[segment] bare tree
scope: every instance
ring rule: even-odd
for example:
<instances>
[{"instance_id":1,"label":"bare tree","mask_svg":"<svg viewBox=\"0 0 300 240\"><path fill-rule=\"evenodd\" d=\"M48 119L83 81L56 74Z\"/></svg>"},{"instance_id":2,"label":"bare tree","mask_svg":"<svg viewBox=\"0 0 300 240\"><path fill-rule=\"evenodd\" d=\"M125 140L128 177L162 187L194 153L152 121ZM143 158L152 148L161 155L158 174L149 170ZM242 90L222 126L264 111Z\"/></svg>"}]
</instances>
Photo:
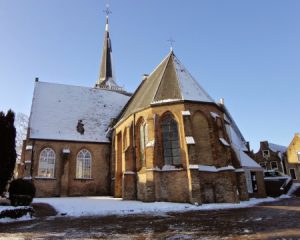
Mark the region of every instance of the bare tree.
<instances>
[{"instance_id":1,"label":"bare tree","mask_svg":"<svg viewBox=\"0 0 300 240\"><path fill-rule=\"evenodd\" d=\"M28 126L28 123L29 119L27 115L23 113L17 113L17 115L15 121L16 133L17 131L16 138L16 145L17 159L20 160L21 152L22 152L23 140L27 139L26 138Z\"/></svg>"}]
</instances>

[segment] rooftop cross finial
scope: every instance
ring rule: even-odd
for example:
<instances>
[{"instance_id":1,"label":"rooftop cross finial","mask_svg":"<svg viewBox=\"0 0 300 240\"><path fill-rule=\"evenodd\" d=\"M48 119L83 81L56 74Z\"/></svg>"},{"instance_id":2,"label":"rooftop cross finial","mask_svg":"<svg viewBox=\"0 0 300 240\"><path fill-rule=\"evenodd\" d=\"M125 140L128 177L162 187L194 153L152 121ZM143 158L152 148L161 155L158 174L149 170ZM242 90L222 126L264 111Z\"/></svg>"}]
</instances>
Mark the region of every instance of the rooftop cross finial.
<instances>
[{"instance_id":1,"label":"rooftop cross finial","mask_svg":"<svg viewBox=\"0 0 300 240\"><path fill-rule=\"evenodd\" d=\"M166 41L170 42L170 50L173 51L173 43L176 41L171 37Z\"/></svg>"},{"instance_id":2,"label":"rooftop cross finial","mask_svg":"<svg viewBox=\"0 0 300 240\"><path fill-rule=\"evenodd\" d=\"M105 5L106 9L102 11L106 14L107 18L112 12L110 11L109 4L107 4Z\"/></svg>"}]
</instances>

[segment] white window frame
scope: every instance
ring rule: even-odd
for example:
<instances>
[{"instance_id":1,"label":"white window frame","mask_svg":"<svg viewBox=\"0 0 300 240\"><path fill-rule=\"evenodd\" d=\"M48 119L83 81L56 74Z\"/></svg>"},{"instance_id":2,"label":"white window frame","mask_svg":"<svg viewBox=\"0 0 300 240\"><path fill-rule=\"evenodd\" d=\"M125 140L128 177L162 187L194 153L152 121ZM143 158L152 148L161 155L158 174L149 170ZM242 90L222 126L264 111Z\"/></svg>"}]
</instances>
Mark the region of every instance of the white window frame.
<instances>
[{"instance_id":1,"label":"white window frame","mask_svg":"<svg viewBox=\"0 0 300 240\"><path fill-rule=\"evenodd\" d=\"M297 152L296 153L298 162L300 162L300 151L299 151Z\"/></svg>"},{"instance_id":2,"label":"white window frame","mask_svg":"<svg viewBox=\"0 0 300 240\"><path fill-rule=\"evenodd\" d=\"M92 157L91 152L86 149L81 149L78 153L76 159L76 179L91 179L92 177Z\"/></svg>"},{"instance_id":3,"label":"white window frame","mask_svg":"<svg viewBox=\"0 0 300 240\"><path fill-rule=\"evenodd\" d=\"M296 180L297 180L297 177L295 168L290 168L289 171L290 176L292 177L291 170L293 170L294 171L295 179L293 178L291 179Z\"/></svg>"},{"instance_id":4,"label":"white window frame","mask_svg":"<svg viewBox=\"0 0 300 240\"><path fill-rule=\"evenodd\" d=\"M277 161L271 161L270 163L271 169L278 169L278 165ZM276 163L276 168L273 168L272 163Z\"/></svg>"},{"instance_id":5,"label":"white window frame","mask_svg":"<svg viewBox=\"0 0 300 240\"><path fill-rule=\"evenodd\" d=\"M270 156L270 151L268 150L262 150L262 154L264 158L269 158ZM268 153L265 153L266 152Z\"/></svg>"},{"instance_id":6,"label":"white window frame","mask_svg":"<svg viewBox=\"0 0 300 240\"><path fill-rule=\"evenodd\" d=\"M55 168L56 156L55 151L51 148L44 148L40 153L39 160L38 177L47 178L54 178L55 174Z\"/></svg>"}]
</instances>

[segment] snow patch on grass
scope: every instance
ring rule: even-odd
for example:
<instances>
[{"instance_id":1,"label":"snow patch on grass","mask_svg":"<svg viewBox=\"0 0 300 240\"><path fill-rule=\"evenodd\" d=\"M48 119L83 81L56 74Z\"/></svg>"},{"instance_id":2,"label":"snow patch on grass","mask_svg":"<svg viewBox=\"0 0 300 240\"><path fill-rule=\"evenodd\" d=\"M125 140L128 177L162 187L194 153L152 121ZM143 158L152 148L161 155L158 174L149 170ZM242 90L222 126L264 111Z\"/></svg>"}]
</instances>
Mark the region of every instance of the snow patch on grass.
<instances>
[{"instance_id":1,"label":"snow patch on grass","mask_svg":"<svg viewBox=\"0 0 300 240\"><path fill-rule=\"evenodd\" d=\"M238 203L224 203L204 204L197 206L191 204L185 203L159 202L155 202L149 203L137 201L126 201L119 198L105 197L63 197L59 198L38 198L34 199L34 203L46 203L52 205L61 216L71 216L75 217L84 216L97 216L120 215L145 214L159 214L171 212L181 212L192 211L211 210L228 209L237 208L243 208L250 207L263 202L271 202L277 200L273 198L252 199Z\"/></svg>"},{"instance_id":2,"label":"snow patch on grass","mask_svg":"<svg viewBox=\"0 0 300 240\"><path fill-rule=\"evenodd\" d=\"M29 213L19 218L13 219L15 218L2 218L0 219L0 223L8 223L13 222L26 221L36 219L33 217L31 217Z\"/></svg>"}]
</instances>

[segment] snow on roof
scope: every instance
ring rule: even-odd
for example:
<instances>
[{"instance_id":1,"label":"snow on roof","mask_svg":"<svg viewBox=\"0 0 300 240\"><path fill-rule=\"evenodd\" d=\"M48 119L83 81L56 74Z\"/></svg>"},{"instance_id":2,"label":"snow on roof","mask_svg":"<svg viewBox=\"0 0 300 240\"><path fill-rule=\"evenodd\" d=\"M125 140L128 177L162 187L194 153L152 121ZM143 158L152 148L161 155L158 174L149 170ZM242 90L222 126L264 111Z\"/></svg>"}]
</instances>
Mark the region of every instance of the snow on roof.
<instances>
[{"instance_id":1,"label":"snow on roof","mask_svg":"<svg viewBox=\"0 0 300 240\"><path fill-rule=\"evenodd\" d=\"M246 145L246 143L241 133L236 124L230 115L227 109L226 110L226 115L228 120L230 120L229 124L225 124L228 135L230 140L230 144L235 153L243 168L258 169L262 170L261 166L254 160L243 151L248 151L248 149Z\"/></svg>"},{"instance_id":2,"label":"snow on roof","mask_svg":"<svg viewBox=\"0 0 300 240\"><path fill-rule=\"evenodd\" d=\"M190 116L191 115L190 111L186 110L188 111L181 111L183 117L184 116Z\"/></svg>"},{"instance_id":3,"label":"snow on roof","mask_svg":"<svg viewBox=\"0 0 300 240\"><path fill-rule=\"evenodd\" d=\"M238 149L242 149L240 150L246 151L248 150L246 146L244 141L238 136L240 136L234 129L231 125L226 124L226 129L229 136L231 145L235 146Z\"/></svg>"},{"instance_id":4,"label":"snow on roof","mask_svg":"<svg viewBox=\"0 0 300 240\"><path fill-rule=\"evenodd\" d=\"M230 165L222 167L218 167L209 165L197 165L191 164L190 166L189 164L189 169L193 169L205 172L215 172L228 171L232 171L236 169L234 167Z\"/></svg>"},{"instance_id":5,"label":"snow on roof","mask_svg":"<svg viewBox=\"0 0 300 240\"><path fill-rule=\"evenodd\" d=\"M216 121L217 117L220 118L220 115L219 114L214 112L210 112L211 115Z\"/></svg>"},{"instance_id":6,"label":"snow on roof","mask_svg":"<svg viewBox=\"0 0 300 240\"><path fill-rule=\"evenodd\" d=\"M179 82L179 86L181 90L182 98L184 100L189 100L207 102L215 102L193 77L181 63L178 58L174 55L174 61L177 77Z\"/></svg>"},{"instance_id":7,"label":"snow on roof","mask_svg":"<svg viewBox=\"0 0 300 240\"><path fill-rule=\"evenodd\" d=\"M254 160L243 151L240 149L236 149L234 146L233 148L237 156L240 161L242 167L245 168L258 169L262 170L261 166Z\"/></svg>"},{"instance_id":8,"label":"snow on roof","mask_svg":"<svg viewBox=\"0 0 300 240\"><path fill-rule=\"evenodd\" d=\"M274 152L278 152L282 153L286 152L287 148L287 147L281 145L270 143L268 143L270 149Z\"/></svg>"},{"instance_id":9,"label":"snow on roof","mask_svg":"<svg viewBox=\"0 0 300 240\"><path fill-rule=\"evenodd\" d=\"M30 138L35 139L66 140L73 141L96 142L110 142L106 135L112 119L116 118L127 102L129 97L120 93L107 90L67 85L52 83L40 82L36 82L33 99L29 127L30 125ZM81 125L82 134L78 130L78 126Z\"/></svg>"},{"instance_id":10,"label":"snow on roof","mask_svg":"<svg viewBox=\"0 0 300 240\"><path fill-rule=\"evenodd\" d=\"M186 143L189 144L195 144L195 141L193 137L191 136L187 136L185 137L186 139Z\"/></svg>"},{"instance_id":11,"label":"snow on roof","mask_svg":"<svg viewBox=\"0 0 300 240\"><path fill-rule=\"evenodd\" d=\"M187 70L180 62L173 52L172 50L168 55L155 69L146 79L142 81L127 105L122 115L120 122L131 114L156 104L181 102L186 100L191 101L195 101L215 103L214 101L199 84L191 75Z\"/></svg>"},{"instance_id":12,"label":"snow on roof","mask_svg":"<svg viewBox=\"0 0 300 240\"><path fill-rule=\"evenodd\" d=\"M228 146L229 148L230 144L223 138L219 138L220 142L225 146Z\"/></svg>"}]
</instances>

